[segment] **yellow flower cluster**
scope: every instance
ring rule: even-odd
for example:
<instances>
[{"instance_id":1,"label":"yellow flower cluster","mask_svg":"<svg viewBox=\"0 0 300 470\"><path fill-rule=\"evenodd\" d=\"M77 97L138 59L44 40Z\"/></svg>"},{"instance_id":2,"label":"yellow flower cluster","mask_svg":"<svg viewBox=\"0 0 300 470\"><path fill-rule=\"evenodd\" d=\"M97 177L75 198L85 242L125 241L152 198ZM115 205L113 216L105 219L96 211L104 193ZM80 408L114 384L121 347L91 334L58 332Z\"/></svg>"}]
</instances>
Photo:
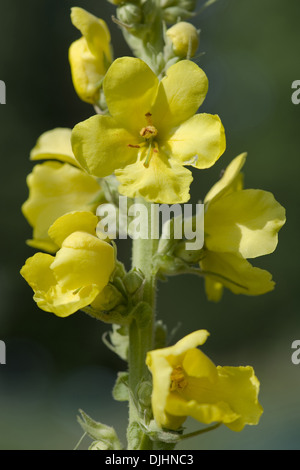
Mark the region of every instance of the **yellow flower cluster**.
<instances>
[{"instance_id":1,"label":"yellow flower cluster","mask_svg":"<svg viewBox=\"0 0 300 470\"><path fill-rule=\"evenodd\" d=\"M29 197L22 207L23 213L33 228L33 239L26 242L31 246L50 253L57 252L55 257L45 253L38 253L27 260L20 272L34 291L34 299L40 308L62 317L67 316L92 303L108 283L115 266L114 251L111 245L99 239L96 235L96 226L99 220L94 213L103 196L101 187L95 178L84 172L73 155L70 142L71 130L60 128L45 132L38 140L31 153L31 160L47 160L46 162L36 165L27 180L29 188Z\"/></svg>"}]
</instances>

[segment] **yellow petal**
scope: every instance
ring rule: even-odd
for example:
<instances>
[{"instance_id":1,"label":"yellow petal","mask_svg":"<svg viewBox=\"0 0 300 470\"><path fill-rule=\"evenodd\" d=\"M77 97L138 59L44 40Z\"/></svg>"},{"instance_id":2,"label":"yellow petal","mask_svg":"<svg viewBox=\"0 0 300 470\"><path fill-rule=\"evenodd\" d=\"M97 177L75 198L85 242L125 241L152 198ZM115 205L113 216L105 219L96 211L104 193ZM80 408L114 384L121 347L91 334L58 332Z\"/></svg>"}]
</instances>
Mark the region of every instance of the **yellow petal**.
<instances>
[{"instance_id":1,"label":"yellow petal","mask_svg":"<svg viewBox=\"0 0 300 470\"><path fill-rule=\"evenodd\" d=\"M107 25L104 20L98 18L92 14L81 8L77 7L73 7L71 10L71 20L73 24L76 28L80 30L85 39L92 54L101 58L103 53L104 52L108 60L111 61L110 40L110 33Z\"/></svg>"},{"instance_id":2,"label":"yellow petal","mask_svg":"<svg viewBox=\"0 0 300 470\"><path fill-rule=\"evenodd\" d=\"M55 285L46 292L37 291L33 297L39 308L45 311L54 313L57 316L63 318L68 316L91 304L100 291L96 285L87 286L79 290L73 291L65 289L58 285Z\"/></svg>"},{"instance_id":3,"label":"yellow petal","mask_svg":"<svg viewBox=\"0 0 300 470\"><path fill-rule=\"evenodd\" d=\"M208 90L208 81L204 71L191 61L187 60L182 60L168 69L166 77L163 78L159 85L158 92L154 105L152 109L153 119L159 130L159 134L164 138L165 134L193 116L204 101Z\"/></svg>"},{"instance_id":4,"label":"yellow petal","mask_svg":"<svg viewBox=\"0 0 300 470\"><path fill-rule=\"evenodd\" d=\"M51 159L58 160L64 162L69 163L80 168L80 166L74 156L71 145L71 129L65 128L58 128L51 130L44 133L40 136L30 154L30 160L40 160Z\"/></svg>"},{"instance_id":5,"label":"yellow petal","mask_svg":"<svg viewBox=\"0 0 300 470\"><path fill-rule=\"evenodd\" d=\"M78 169L68 164L63 164L56 162L47 162L35 166L32 173L28 176L27 181L29 189L29 197L22 207L23 214L33 228L33 241L28 242L33 246L41 248L45 242L45 247L52 245L54 252L58 248L50 239L48 235L49 228L56 219L65 213L76 210L91 211L96 210L97 204L92 202L99 193L101 189L96 180Z\"/></svg>"},{"instance_id":6,"label":"yellow petal","mask_svg":"<svg viewBox=\"0 0 300 470\"><path fill-rule=\"evenodd\" d=\"M242 184L242 176L240 172L244 165L246 160L247 154L243 153L237 157L229 164L220 180L213 186L207 194L204 201L206 203L208 203L215 199L230 193L236 191L243 189Z\"/></svg>"},{"instance_id":7,"label":"yellow petal","mask_svg":"<svg viewBox=\"0 0 300 470\"><path fill-rule=\"evenodd\" d=\"M50 253L54 253L57 251L58 247L56 244L49 239L50 240L36 239L28 239L30 240L26 240L26 244L31 247L36 249L44 251Z\"/></svg>"},{"instance_id":8,"label":"yellow petal","mask_svg":"<svg viewBox=\"0 0 300 470\"><path fill-rule=\"evenodd\" d=\"M232 410L228 404L222 401L214 403L197 402L196 400L186 400L182 397L170 395L168 399L166 409L170 415L179 416L189 416L204 424L210 424L216 422L230 423L240 417ZM172 426L173 431L177 429Z\"/></svg>"},{"instance_id":9,"label":"yellow petal","mask_svg":"<svg viewBox=\"0 0 300 470\"><path fill-rule=\"evenodd\" d=\"M212 251L240 253L244 258L253 258L271 253L275 250L278 242L278 232L285 222L285 210L275 199L272 193L260 190L241 190L243 191L234 192L227 195L212 202L209 206L205 216L205 231L206 235L205 242L207 248Z\"/></svg>"},{"instance_id":10,"label":"yellow petal","mask_svg":"<svg viewBox=\"0 0 300 470\"><path fill-rule=\"evenodd\" d=\"M133 147L138 143L138 136L135 137L122 127L120 127L114 119L108 116L104 116L96 115L83 122L76 125L72 133L72 145L75 156L85 170L86 169L91 175L104 177L110 175L116 170L136 161L139 149Z\"/></svg>"},{"instance_id":11,"label":"yellow petal","mask_svg":"<svg viewBox=\"0 0 300 470\"><path fill-rule=\"evenodd\" d=\"M90 234L82 232L74 232L63 241L61 249L57 253L54 261L51 266L59 285L68 290L74 290L91 285L96 285L100 292L108 283L115 266L115 257L113 247L107 243Z\"/></svg>"},{"instance_id":12,"label":"yellow petal","mask_svg":"<svg viewBox=\"0 0 300 470\"><path fill-rule=\"evenodd\" d=\"M103 60L101 60L90 52L86 41L83 37L72 43L69 49L69 61L71 69L72 79L75 90L78 96L84 101L91 104L95 104L98 100L100 95L100 90L103 78L106 72L107 68Z\"/></svg>"},{"instance_id":13,"label":"yellow petal","mask_svg":"<svg viewBox=\"0 0 300 470\"><path fill-rule=\"evenodd\" d=\"M64 215L60 217L53 223L49 229L48 233L50 237L56 245L60 247L65 239L74 232L80 231L95 235L96 231L96 227L98 223L98 217L91 212L83 211L79 212L74 211Z\"/></svg>"},{"instance_id":14,"label":"yellow petal","mask_svg":"<svg viewBox=\"0 0 300 470\"><path fill-rule=\"evenodd\" d=\"M199 169L203 169L211 167L219 158L224 153L226 145L225 134L223 126L218 116L206 114L199 114L194 116L179 127L175 131L167 140L164 144L165 151L170 154L184 165L191 165Z\"/></svg>"},{"instance_id":15,"label":"yellow petal","mask_svg":"<svg viewBox=\"0 0 300 470\"><path fill-rule=\"evenodd\" d=\"M269 272L252 266L247 260L238 255L227 253L218 253L207 251L200 264L202 269L212 281L218 282L230 290L235 294L254 295L261 295L273 290L275 285ZM219 300L219 298L215 298L214 300Z\"/></svg>"},{"instance_id":16,"label":"yellow petal","mask_svg":"<svg viewBox=\"0 0 300 470\"><path fill-rule=\"evenodd\" d=\"M178 341L175 345L165 348L155 350L148 352L146 363L151 370L153 367L153 360L156 358L168 358L168 363L174 367L177 365L178 361L175 357L180 356L179 357L185 353L190 349L195 348L204 344L209 336L209 332L206 330L197 330ZM175 358L175 363L172 362L172 357Z\"/></svg>"},{"instance_id":17,"label":"yellow petal","mask_svg":"<svg viewBox=\"0 0 300 470\"><path fill-rule=\"evenodd\" d=\"M173 346L164 349L165 353L168 354L180 355L184 353L190 349L194 348L204 345L210 333L206 330L198 330L191 333L180 340Z\"/></svg>"},{"instance_id":18,"label":"yellow petal","mask_svg":"<svg viewBox=\"0 0 300 470\"><path fill-rule=\"evenodd\" d=\"M228 402L232 408L240 417L227 425L230 429L238 432L242 430L246 424L250 425L254 425L258 424L260 417L263 412L262 408L258 401L259 387L260 385L252 367L217 367L219 379L219 388L221 396Z\"/></svg>"},{"instance_id":19,"label":"yellow petal","mask_svg":"<svg viewBox=\"0 0 300 470\"><path fill-rule=\"evenodd\" d=\"M205 424L209 424L213 422L222 422L232 430L237 431L241 431L247 423L249 425L257 425L263 411L261 406L258 401L259 386L259 382L252 367L224 367L218 366L216 369L216 377L214 381L210 381L191 377L187 377L187 385L180 394L171 393L167 399L166 408L169 414L177 416L190 416Z\"/></svg>"},{"instance_id":20,"label":"yellow petal","mask_svg":"<svg viewBox=\"0 0 300 470\"><path fill-rule=\"evenodd\" d=\"M104 21L98 18L81 8L75 7L71 11L71 18L72 22L81 32L83 36L79 39L71 44L69 51L69 59L74 87L77 93L82 100L95 105L98 99L103 78L112 60L109 29Z\"/></svg>"},{"instance_id":21,"label":"yellow petal","mask_svg":"<svg viewBox=\"0 0 300 470\"><path fill-rule=\"evenodd\" d=\"M159 152L159 154L154 153L150 161L149 166L145 167L143 161L139 161L123 169L115 172L117 178L120 182L119 193L132 198L140 196L149 201L160 203L169 204L183 203L188 201L190 197L189 192L190 185L193 179L191 172L183 167L174 160L166 158L163 152Z\"/></svg>"},{"instance_id":22,"label":"yellow petal","mask_svg":"<svg viewBox=\"0 0 300 470\"><path fill-rule=\"evenodd\" d=\"M200 378L206 378L213 383L217 377L216 367L214 364L203 352L196 348L190 348L186 353L182 362L182 366L187 375L190 376Z\"/></svg>"},{"instance_id":23,"label":"yellow petal","mask_svg":"<svg viewBox=\"0 0 300 470\"><path fill-rule=\"evenodd\" d=\"M21 269L20 273L30 286L35 292L39 291L46 292L53 286L57 283L54 275L50 268L51 265L54 260L54 257L45 253L36 253L34 256L27 259L25 264Z\"/></svg>"},{"instance_id":24,"label":"yellow petal","mask_svg":"<svg viewBox=\"0 0 300 470\"><path fill-rule=\"evenodd\" d=\"M173 368L168 362L166 355L152 354L156 351L148 352L147 359L147 364L152 374L153 383L152 402L152 408L155 420L160 428L177 429L185 421L186 417L175 418L167 413L166 410L167 399L170 392L171 376Z\"/></svg>"},{"instance_id":25,"label":"yellow petal","mask_svg":"<svg viewBox=\"0 0 300 470\"><path fill-rule=\"evenodd\" d=\"M124 57L115 60L109 69L104 80L103 87L106 100L110 114L119 122L121 126L138 135L142 128L147 125L146 114L151 112L152 104L156 96L158 85L158 78L145 62L136 58Z\"/></svg>"}]
</instances>

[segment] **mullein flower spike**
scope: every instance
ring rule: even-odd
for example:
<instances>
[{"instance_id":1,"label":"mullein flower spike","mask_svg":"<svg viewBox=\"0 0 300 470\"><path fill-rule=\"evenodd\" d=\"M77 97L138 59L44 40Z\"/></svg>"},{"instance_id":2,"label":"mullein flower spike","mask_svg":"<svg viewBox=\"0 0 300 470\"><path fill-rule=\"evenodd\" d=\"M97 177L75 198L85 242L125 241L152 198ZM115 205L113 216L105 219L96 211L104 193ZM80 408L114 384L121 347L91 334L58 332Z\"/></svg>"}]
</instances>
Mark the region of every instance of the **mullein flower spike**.
<instances>
[{"instance_id":1,"label":"mullein flower spike","mask_svg":"<svg viewBox=\"0 0 300 470\"><path fill-rule=\"evenodd\" d=\"M119 194L127 196L131 208L135 197L150 212L150 203L179 204L189 202L193 177L189 167L195 170L209 169L219 160L226 148L225 131L219 116L197 112L208 92L208 80L204 71L189 59L196 54L199 43L199 31L185 20L195 16L196 0L107 0L117 7L114 21L122 29L124 38L136 57L121 57L113 61L110 31L105 21L78 7L71 9L71 21L82 35L69 47L69 60L74 88L82 100L93 105L97 114L71 128L56 128L42 134L30 154L31 160L37 162L28 178L29 196L21 208L33 231L32 239L26 243L42 251L28 258L20 273L31 287L38 307L59 317L67 317L80 310L97 319L112 324L112 330L103 339L106 345L128 363L128 372L120 374L113 391L115 400L129 401L129 421L127 431L128 450L170 449L184 437L182 426L188 416L204 424L218 424L198 432L214 429L221 423L234 431L241 431L245 426L258 424L263 411L258 399L260 385L252 367L217 366L197 347L204 345L209 334L206 330L199 330L183 338L173 346L167 347L167 328L155 315L156 284L159 277L188 272L203 276L208 300L220 301L224 287L236 294L259 295L272 290L275 285L269 272L252 266L248 260L274 252L277 245L279 231L285 222L285 211L270 192L243 188L242 168L247 155L243 154L232 161L221 178L208 193L204 201L205 242L192 254L185 249L185 240L138 238L133 238L132 265L128 272L116 256L116 247L100 230L97 207L103 203L113 205L116 213L121 211ZM95 421L81 411L80 423L85 434L93 440L91 450L123 450L114 428ZM157 228L149 216L149 233L157 232ZM165 263L166 269L159 265L161 259ZM215 2L207 1L203 8ZM168 222L173 227L175 218ZM121 221L117 230L123 230Z\"/></svg>"}]
</instances>

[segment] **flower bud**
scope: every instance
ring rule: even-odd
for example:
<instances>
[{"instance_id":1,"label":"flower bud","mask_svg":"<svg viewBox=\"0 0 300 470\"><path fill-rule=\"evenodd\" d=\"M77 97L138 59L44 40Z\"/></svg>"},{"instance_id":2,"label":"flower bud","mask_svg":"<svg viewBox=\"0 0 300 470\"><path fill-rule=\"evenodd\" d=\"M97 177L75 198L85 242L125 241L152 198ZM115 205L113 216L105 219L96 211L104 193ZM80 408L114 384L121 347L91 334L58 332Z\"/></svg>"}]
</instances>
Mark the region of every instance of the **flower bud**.
<instances>
[{"instance_id":1,"label":"flower bud","mask_svg":"<svg viewBox=\"0 0 300 470\"><path fill-rule=\"evenodd\" d=\"M197 30L191 23L183 22L179 22L167 30L167 34L168 38L172 41L174 53L180 57L193 57L198 49L199 41L199 34Z\"/></svg>"},{"instance_id":2,"label":"flower bud","mask_svg":"<svg viewBox=\"0 0 300 470\"><path fill-rule=\"evenodd\" d=\"M105 287L102 291L96 298L93 302L92 305L93 308L96 309L103 311L109 311L113 309L118 305L124 301L124 300L121 294L116 287L111 284L110 284Z\"/></svg>"},{"instance_id":3,"label":"flower bud","mask_svg":"<svg viewBox=\"0 0 300 470\"><path fill-rule=\"evenodd\" d=\"M78 95L82 100L91 104L96 104L100 97L100 91L103 79L112 61L112 50L110 42L110 33L107 25L104 20L98 18L83 9L78 7L73 7L71 13L71 18L73 25L81 32L82 37L72 43L69 49L69 59L74 87Z\"/></svg>"},{"instance_id":4,"label":"flower bud","mask_svg":"<svg viewBox=\"0 0 300 470\"><path fill-rule=\"evenodd\" d=\"M123 282L128 293L132 295L133 294L141 287L144 279L143 278L143 274L135 269L125 275Z\"/></svg>"},{"instance_id":5,"label":"flower bud","mask_svg":"<svg viewBox=\"0 0 300 470\"><path fill-rule=\"evenodd\" d=\"M141 23L142 19L142 13L140 7L132 3L128 3L121 6L117 9L117 16L120 21L126 24L130 25L134 24Z\"/></svg>"}]
</instances>

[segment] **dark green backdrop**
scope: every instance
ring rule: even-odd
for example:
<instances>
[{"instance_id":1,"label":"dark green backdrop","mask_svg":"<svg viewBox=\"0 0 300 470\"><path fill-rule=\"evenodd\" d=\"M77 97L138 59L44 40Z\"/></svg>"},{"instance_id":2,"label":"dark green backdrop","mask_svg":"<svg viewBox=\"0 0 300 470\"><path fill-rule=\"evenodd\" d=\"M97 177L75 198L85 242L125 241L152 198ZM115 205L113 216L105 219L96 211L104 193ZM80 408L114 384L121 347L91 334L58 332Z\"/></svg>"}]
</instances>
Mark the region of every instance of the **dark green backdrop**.
<instances>
[{"instance_id":1,"label":"dark green backdrop","mask_svg":"<svg viewBox=\"0 0 300 470\"><path fill-rule=\"evenodd\" d=\"M191 276L172 278L159 288L159 316L172 328L181 323L176 339L196 329L205 328L212 333L205 350L219 365L253 365L261 382L261 402L265 409L260 425L236 434L225 428L185 444L186 448L215 449L300 449L300 367L291 363L291 343L300 338L298 265L299 259L298 239L300 107L291 103L291 83L300 78L299 48L300 44L300 4L298 0L221 0L193 22L202 30L200 50L206 53L197 61L209 77L210 89L202 111L220 115L227 133L227 152L211 170L196 173L192 188L193 202L203 197L230 160L243 151L247 151L246 187L269 190L287 208L288 222L280 233L278 248L274 254L257 260L256 265L272 271L277 284L275 292L256 298L235 296L227 292L220 304L207 303L202 281ZM31 290L18 273L25 260L35 252L24 243L32 233L19 208L27 197L26 176L32 169L29 153L40 133L55 127L71 127L92 114L92 108L79 100L72 87L67 56L69 44L80 36L71 23L69 16L71 6L81 6L107 21L112 33L115 57L130 54L120 32L110 19L115 7L102 0L84 0L74 3L70 0L2 0L0 7L0 79L5 81L7 88L7 104L0 107L1 179L1 227L0 338L7 344L7 364L0 367L0 449L72 449L82 434L75 418L79 407L97 419L116 426L124 433L127 407L111 400L111 389L117 371L124 369L124 364L103 346L101 336L109 328L79 313L65 319L40 311L33 302ZM119 249L120 257L128 264L130 257L130 243L122 243ZM191 423L191 430L198 426Z\"/></svg>"}]
</instances>

